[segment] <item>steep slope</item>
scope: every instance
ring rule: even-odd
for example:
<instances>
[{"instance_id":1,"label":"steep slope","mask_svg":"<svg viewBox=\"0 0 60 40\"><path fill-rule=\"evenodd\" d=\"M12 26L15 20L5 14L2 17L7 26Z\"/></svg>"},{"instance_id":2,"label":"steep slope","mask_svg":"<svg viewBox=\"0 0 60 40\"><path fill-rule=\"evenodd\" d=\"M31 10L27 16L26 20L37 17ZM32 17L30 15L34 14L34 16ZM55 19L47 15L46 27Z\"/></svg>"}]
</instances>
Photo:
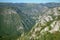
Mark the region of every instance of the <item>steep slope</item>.
<instances>
[{"instance_id":1,"label":"steep slope","mask_svg":"<svg viewBox=\"0 0 60 40\"><path fill-rule=\"evenodd\" d=\"M43 11L47 11L48 7L45 6L43 6L39 4L34 4L34 3L0 3L0 7L16 7L21 10L24 14L27 14L27 16L29 16L35 20L38 18L38 16L43 14ZM44 10L42 11L42 10Z\"/></svg>"},{"instance_id":2,"label":"steep slope","mask_svg":"<svg viewBox=\"0 0 60 40\"><path fill-rule=\"evenodd\" d=\"M18 8L13 9L15 8L12 9L11 7L9 8L10 7L6 8L0 8L1 12L0 13L0 40L16 40L17 36L18 37L23 33L29 32L29 31L33 26L35 23L35 21L31 18L24 14L19 10L18 9Z\"/></svg>"},{"instance_id":3,"label":"steep slope","mask_svg":"<svg viewBox=\"0 0 60 40\"><path fill-rule=\"evenodd\" d=\"M31 31L32 32L28 33L29 37L28 39L35 40L60 40L60 7L57 7L53 8L52 9L50 8L46 13L39 17L39 19L34 27Z\"/></svg>"}]
</instances>

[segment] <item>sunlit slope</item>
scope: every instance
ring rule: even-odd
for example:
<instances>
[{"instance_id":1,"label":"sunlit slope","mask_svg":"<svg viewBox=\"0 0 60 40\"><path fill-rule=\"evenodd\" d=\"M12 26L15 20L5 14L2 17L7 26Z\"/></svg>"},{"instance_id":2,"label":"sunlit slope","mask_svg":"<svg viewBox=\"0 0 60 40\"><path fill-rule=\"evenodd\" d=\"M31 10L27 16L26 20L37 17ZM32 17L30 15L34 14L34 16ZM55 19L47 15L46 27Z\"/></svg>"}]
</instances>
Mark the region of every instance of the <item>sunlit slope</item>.
<instances>
[{"instance_id":1,"label":"sunlit slope","mask_svg":"<svg viewBox=\"0 0 60 40\"><path fill-rule=\"evenodd\" d=\"M35 40L60 40L60 7L57 7L53 8L51 10L51 8L43 15L39 17L39 19L36 24L33 28L28 34L27 37L29 34L29 38L26 39Z\"/></svg>"}]
</instances>

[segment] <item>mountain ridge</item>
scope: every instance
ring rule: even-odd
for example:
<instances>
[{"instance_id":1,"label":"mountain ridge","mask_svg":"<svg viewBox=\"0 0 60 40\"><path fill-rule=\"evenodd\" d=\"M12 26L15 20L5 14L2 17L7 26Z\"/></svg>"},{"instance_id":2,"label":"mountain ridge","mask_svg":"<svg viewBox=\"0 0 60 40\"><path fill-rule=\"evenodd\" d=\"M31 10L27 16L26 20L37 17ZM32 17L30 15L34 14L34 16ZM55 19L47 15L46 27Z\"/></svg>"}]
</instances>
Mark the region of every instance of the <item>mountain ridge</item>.
<instances>
[{"instance_id":1,"label":"mountain ridge","mask_svg":"<svg viewBox=\"0 0 60 40\"><path fill-rule=\"evenodd\" d=\"M20 3L0 3L0 40L59 40L60 38L59 34L60 36L60 3L48 3L42 4L44 3L38 4L34 4Z\"/></svg>"}]
</instances>

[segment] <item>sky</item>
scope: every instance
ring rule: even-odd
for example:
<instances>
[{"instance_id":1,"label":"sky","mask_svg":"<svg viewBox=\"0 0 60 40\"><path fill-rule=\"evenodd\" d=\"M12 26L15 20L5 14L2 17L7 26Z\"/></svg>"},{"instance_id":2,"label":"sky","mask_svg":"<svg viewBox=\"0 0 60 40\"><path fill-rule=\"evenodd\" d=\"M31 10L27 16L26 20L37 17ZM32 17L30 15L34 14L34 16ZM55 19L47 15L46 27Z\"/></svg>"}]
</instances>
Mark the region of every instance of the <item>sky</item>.
<instances>
[{"instance_id":1,"label":"sky","mask_svg":"<svg viewBox=\"0 0 60 40\"><path fill-rule=\"evenodd\" d=\"M0 2L7 2L18 3L43 3L54 2L60 2L60 0L0 0Z\"/></svg>"}]
</instances>

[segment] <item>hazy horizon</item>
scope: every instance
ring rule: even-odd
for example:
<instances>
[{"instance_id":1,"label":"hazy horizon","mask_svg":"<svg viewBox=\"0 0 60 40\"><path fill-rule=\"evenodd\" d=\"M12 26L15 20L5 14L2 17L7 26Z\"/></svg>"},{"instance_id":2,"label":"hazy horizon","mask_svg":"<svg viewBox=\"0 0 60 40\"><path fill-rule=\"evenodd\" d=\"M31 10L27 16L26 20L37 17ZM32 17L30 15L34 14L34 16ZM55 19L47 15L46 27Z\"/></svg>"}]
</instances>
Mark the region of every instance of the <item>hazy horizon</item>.
<instances>
[{"instance_id":1,"label":"hazy horizon","mask_svg":"<svg viewBox=\"0 0 60 40\"><path fill-rule=\"evenodd\" d=\"M59 3L60 1L60 0L0 0L0 2L9 3L45 3L54 2Z\"/></svg>"}]
</instances>

